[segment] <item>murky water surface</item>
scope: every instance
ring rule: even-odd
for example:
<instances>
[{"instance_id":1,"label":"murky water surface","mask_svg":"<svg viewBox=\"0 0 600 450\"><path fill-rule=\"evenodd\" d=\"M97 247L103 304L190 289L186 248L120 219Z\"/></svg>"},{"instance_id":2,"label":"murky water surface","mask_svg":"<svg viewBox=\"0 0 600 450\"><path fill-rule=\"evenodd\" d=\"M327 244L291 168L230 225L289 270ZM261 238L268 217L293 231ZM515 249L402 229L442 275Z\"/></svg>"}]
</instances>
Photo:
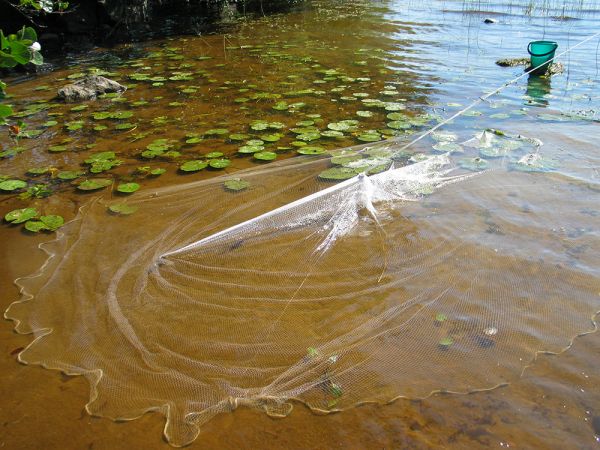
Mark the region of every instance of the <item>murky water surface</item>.
<instances>
[{"instance_id":1,"label":"murky water surface","mask_svg":"<svg viewBox=\"0 0 600 450\"><path fill-rule=\"evenodd\" d=\"M361 143L396 137L407 141L522 73L523 67L502 68L494 64L499 58L526 56L527 42L538 39L557 40L561 52L600 30L600 6L595 2L529 8L528 2L476 2L476 7L459 2L367 1L338 2L322 0L287 14L240 21L216 35L178 37L96 51L68 58L56 71L25 80L9 80L10 100L26 125L18 139L0 136L0 176L27 181L27 189L5 191L0 197L0 213L31 206L44 213L73 218L78 208L100 192L120 203L124 196L115 191L119 183L138 183L143 191L215 176L288 158L303 158L297 152L314 154ZM329 416L316 416L299 406L287 419L275 421L254 410L241 409L217 417L205 426L194 448L475 448L482 447L553 448L597 448L600 431L600 337L592 334L576 339L570 350L557 356L541 355L517 382L494 390L466 395L436 395L421 401L399 400L387 406L366 405ZM497 188L506 207L499 208L493 182L482 182L481 224L461 223L459 214L448 236L459 233L464 240L486 232L490 248L503 229L547 227L545 240L514 251L520 253L568 249L568 268L587 278L586 290L600 294L595 243L598 236L600 107L598 38L559 58L566 70L548 79L527 76L440 130L456 135L456 142L444 136L422 140L406 157L448 151L467 168L478 169L469 158L478 156L516 171L532 169L518 162L524 155L462 153L454 145L487 128L543 140L543 162L526 185L530 196L541 200L533 204L521 200L518 186ZM2 328L2 445L7 448L155 448L167 446L159 438L163 418L150 414L129 424L88 417L82 410L89 393L85 380L17 364L15 356L30 340L13 333L9 321ZM2 310L19 296L11 281L36 270L45 258L35 246L53 235L24 232L21 225L4 224L0 230ZM89 72L104 74L128 86L127 92L80 105L53 102L56 88ZM432 196L406 212L422 220L442 208L448 192ZM77 188L85 179L114 179L114 185L91 193ZM543 221L571 199L572 208L557 227ZM583 305L574 298L573 308L600 309L600 303ZM473 208L473 198L464 195L464 208ZM114 156L97 156L101 152L115 152ZM497 23L482 23L487 16Z\"/></svg>"}]
</instances>

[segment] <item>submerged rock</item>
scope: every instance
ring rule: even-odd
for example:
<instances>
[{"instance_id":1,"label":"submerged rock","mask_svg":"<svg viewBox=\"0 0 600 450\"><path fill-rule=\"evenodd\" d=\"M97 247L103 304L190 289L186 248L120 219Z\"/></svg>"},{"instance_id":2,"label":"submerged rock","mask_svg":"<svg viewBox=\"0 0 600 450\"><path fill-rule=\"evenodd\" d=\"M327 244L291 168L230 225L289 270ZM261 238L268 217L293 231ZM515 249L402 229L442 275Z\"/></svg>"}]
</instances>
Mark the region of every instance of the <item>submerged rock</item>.
<instances>
[{"instance_id":1,"label":"submerged rock","mask_svg":"<svg viewBox=\"0 0 600 450\"><path fill-rule=\"evenodd\" d=\"M496 64L502 67L507 67L526 66L525 71L529 71L532 67L530 65L530 58L504 58L496 61ZM549 67L547 72L544 76L560 74L564 72L564 65L559 62L553 62Z\"/></svg>"},{"instance_id":2,"label":"submerged rock","mask_svg":"<svg viewBox=\"0 0 600 450\"><path fill-rule=\"evenodd\" d=\"M58 97L66 102L75 102L89 100L95 100L97 96L105 93L124 92L126 87L110 79L100 76L90 75L74 83L64 86L58 90Z\"/></svg>"},{"instance_id":3,"label":"submerged rock","mask_svg":"<svg viewBox=\"0 0 600 450\"><path fill-rule=\"evenodd\" d=\"M513 67L523 65L528 65L530 62L530 58L504 58L496 61L496 64L502 67Z\"/></svg>"},{"instance_id":4,"label":"submerged rock","mask_svg":"<svg viewBox=\"0 0 600 450\"><path fill-rule=\"evenodd\" d=\"M491 18L486 18L484 21L484 23L489 24L493 24L499 22L495 19Z\"/></svg>"}]
</instances>

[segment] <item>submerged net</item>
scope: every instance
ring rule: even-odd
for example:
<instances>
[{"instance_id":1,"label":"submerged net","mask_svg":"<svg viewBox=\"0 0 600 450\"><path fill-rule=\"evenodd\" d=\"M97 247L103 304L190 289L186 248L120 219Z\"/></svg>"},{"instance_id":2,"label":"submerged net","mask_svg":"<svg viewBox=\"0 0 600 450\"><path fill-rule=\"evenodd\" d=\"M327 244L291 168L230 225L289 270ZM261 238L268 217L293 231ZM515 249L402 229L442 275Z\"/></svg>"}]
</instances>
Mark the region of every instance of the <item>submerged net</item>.
<instances>
[{"instance_id":1,"label":"submerged net","mask_svg":"<svg viewBox=\"0 0 600 450\"><path fill-rule=\"evenodd\" d=\"M388 402L400 396L420 399L438 391L462 393L491 388L515 379L540 351L562 351L575 335L592 328L591 316L598 308L598 277L600 241L595 215L584 213L598 198L598 191L558 173L528 171L546 168L539 141L482 132L458 145L454 135L437 134L437 149L450 152L432 156L401 151L398 143L385 143L342 152L330 157L289 161L234 175L136 194L126 202L135 213L116 217L107 211L107 202L96 200L87 205L57 240L42 246L51 256L38 274L19 280L25 298L11 306L6 316L18 321L17 331L35 334L35 340L20 356L21 361L86 376L93 387L88 412L117 419L131 419L153 409L167 416L165 435L173 445L184 445L197 438L201 425L215 415L242 405L261 409L273 416L286 416L296 400L319 412L337 411L363 402ZM334 184L326 178L345 178L353 170L364 174ZM487 167L475 153L497 158ZM458 147L474 154L453 155Z\"/></svg>"}]
</instances>

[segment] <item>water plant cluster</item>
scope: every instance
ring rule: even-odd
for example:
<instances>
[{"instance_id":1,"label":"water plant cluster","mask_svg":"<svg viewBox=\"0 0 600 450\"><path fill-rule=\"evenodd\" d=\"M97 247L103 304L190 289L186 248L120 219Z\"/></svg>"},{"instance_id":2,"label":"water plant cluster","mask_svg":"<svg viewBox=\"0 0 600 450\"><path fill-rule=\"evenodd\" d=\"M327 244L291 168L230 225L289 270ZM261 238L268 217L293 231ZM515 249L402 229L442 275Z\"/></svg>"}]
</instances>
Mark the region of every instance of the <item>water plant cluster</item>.
<instances>
[{"instance_id":1,"label":"water plant cluster","mask_svg":"<svg viewBox=\"0 0 600 450\"><path fill-rule=\"evenodd\" d=\"M459 103L427 100L434 93L425 75L390 70L394 55L388 47L368 45L333 50L320 41L302 38L302 42L270 40L257 43L241 35L234 41L223 40L221 49L201 38L174 38L155 44L136 46L114 52L100 52L72 68L46 75L20 86L19 93L0 106L11 110L5 117L13 126L9 135L0 136L0 162L17 166L16 161L36 161L23 174L1 172L0 192L18 195L22 201L45 198L55 192L93 192L111 187L116 195L129 195L164 174L173 177L203 172L207 176L295 156L332 156L330 166L317 176L324 181L344 180L361 172L376 173L389 167L393 162L412 163L428 156L416 150L399 154L382 153L377 143L394 137L407 142L411 136L436 124L465 105ZM505 121L526 119L527 111L523 106L498 102L470 112L453 125L459 130L472 130L460 136L436 132L429 141L429 154L464 152L459 139L467 139L491 122L500 128ZM66 104L55 101L56 88L90 74L106 76L128 86L125 94L107 93L94 102ZM485 170L489 159L505 157L513 148L482 145L476 156L464 156L459 163L465 170ZM530 157L511 166L517 169L547 168L548 162ZM373 148L360 154L335 150L358 144L373 144ZM552 114L539 117L545 120L581 120L585 117ZM224 191L232 193L247 187L242 180L224 185Z\"/></svg>"}]
</instances>

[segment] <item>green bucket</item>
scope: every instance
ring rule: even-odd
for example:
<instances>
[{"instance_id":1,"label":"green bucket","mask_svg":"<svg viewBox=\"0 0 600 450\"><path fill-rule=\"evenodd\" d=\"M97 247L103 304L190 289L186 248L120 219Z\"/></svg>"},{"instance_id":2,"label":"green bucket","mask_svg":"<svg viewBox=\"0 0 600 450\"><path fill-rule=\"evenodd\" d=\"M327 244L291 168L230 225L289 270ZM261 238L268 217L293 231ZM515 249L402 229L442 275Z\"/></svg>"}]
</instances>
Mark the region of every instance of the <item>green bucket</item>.
<instances>
[{"instance_id":1,"label":"green bucket","mask_svg":"<svg viewBox=\"0 0 600 450\"><path fill-rule=\"evenodd\" d=\"M545 74L551 63L550 61L554 58L555 52L558 46L557 42L551 41L531 41L528 46L528 53L530 54L531 68L535 69L530 73L539 74Z\"/></svg>"}]
</instances>

